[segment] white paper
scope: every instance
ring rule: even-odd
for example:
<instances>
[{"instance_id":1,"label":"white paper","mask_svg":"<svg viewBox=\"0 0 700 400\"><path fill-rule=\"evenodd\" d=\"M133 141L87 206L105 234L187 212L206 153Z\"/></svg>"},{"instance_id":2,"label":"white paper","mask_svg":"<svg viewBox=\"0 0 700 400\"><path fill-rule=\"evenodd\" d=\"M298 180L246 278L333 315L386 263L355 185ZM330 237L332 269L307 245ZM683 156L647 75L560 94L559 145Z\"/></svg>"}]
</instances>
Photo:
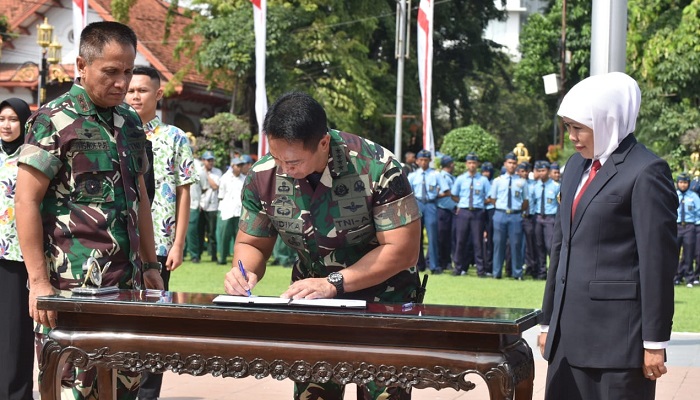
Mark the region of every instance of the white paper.
<instances>
[{"instance_id":1,"label":"white paper","mask_svg":"<svg viewBox=\"0 0 700 400\"><path fill-rule=\"evenodd\" d=\"M326 307L339 308L343 307L352 308L366 308L366 301L362 300L332 299L307 299L293 300L277 297L249 296L218 295L213 301L214 303L227 304L249 304L272 305L292 305L297 306Z\"/></svg>"}]
</instances>

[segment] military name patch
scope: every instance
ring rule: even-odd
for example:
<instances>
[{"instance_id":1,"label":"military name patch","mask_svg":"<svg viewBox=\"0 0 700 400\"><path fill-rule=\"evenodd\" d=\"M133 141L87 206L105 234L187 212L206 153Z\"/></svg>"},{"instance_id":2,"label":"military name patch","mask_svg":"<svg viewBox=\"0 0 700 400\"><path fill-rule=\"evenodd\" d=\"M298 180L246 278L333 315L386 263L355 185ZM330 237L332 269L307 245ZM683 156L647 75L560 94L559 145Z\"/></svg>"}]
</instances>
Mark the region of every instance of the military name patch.
<instances>
[{"instance_id":1,"label":"military name patch","mask_svg":"<svg viewBox=\"0 0 700 400\"><path fill-rule=\"evenodd\" d=\"M271 217L273 225L278 231L282 231L301 234L303 231L303 221L299 219L288 218L280 217Z\"/></svg>"},{"instance_id":2,"label":"military name patch","mask_svg":"<svg viewBox=\"0 0 700 400\"><path fill-rule=\"evenodd\" d=\"M364 214L360 215L346 217L334 218L334 225L337 231L342 231L352 229L366 225L370 223L371 221L369 214Z\"/></svg>"},{"instance_id":3,"label":"military name patch","mask_svg":"<svg viewBox=\"0 0 700 400\"><path fill-rule=\"evenodd\" d=\"M90 151L109 151L109 143L105 140L101 140L98 136L98 140L74 140L71 144L71 151L81 152Z\"/></svg>"}]
</instances>

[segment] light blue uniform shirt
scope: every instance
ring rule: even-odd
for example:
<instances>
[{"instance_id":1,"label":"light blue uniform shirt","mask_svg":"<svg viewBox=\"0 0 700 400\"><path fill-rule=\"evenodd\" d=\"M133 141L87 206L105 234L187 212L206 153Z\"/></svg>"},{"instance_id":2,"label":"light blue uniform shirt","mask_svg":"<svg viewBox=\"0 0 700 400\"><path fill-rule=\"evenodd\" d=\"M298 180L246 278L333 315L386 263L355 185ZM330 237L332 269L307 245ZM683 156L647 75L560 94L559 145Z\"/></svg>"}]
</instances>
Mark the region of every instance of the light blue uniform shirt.
<instances>
[{"instance_id":1,"label":"light blue uniform shirt","mask_svg":"<svg viewBox=\"0 0 700 400\"><path fill-rule=\"evenodd\" d=\"M544 186L545 191L544 196L544 215L553 215L557 213L559 206L558 197L560 190L560 184L550 179L548 179ZM541 214L542 195L543 181L538 181L534 189L534 192L531 197L535 201L531 201L534 205L534 212L537 214Z\"/></svg>"},{"instance_id":2,"label":"light blue uniform shirt","mask_svg":"<svg viewBox=\"0 0 700 400\"><path fill-rule=\"evenodd\" d=\"M700 196L696 193L690 190L686 190L684 194L679 190L676 191L679 198L679 206L677 211L678 215L677 219L677 223L686 222L684 223L693 224L700 223ZM684 208L685 220L682 222L682 208Z\"/></svg>"},{"instance_id":3,"label":"light blue uniform shirt","mask_svg":"<svg viewBox=\"0 0 700 400\"><path fill-rule=\"evenodd\" d=\"M469 208L469 204L470 188L473 182L473 193L472 198L473 208L479 209L483 209L485 204L485 200L490 192L491 188L491 184L487 178L477 173L473 178L467 171L457 178L453 187L452 192L453 195L459 197L458 208Z\"/></svg>"},{"instance_id":4,"label":"light blue uniform shirt","mask_svg":"<svg viewBox=\"0 0 700 400\"><path fill-rule=\"evenodd\" d=\"M437 207L448 210L454 210L457 204L454 200L452 200L451 196L446 196L437 199ZM451 191L455 181L455 177L446 171L441 169L440 174L443 179L448 186Z\"/></svg>"},{"instance_id":5,"label":"light blue uniform shirt","mask_svg":"<svg viewBox=\"0 0 700 400\"><path fill-rule=\"evenodd\" d=\"M505 174L493 181L490 192L490 197L496 200L495 208L498 210L508 210L508 198L509 186L510 184L511 200L511 205L510 210L515 211L520 211L522 208L523 201L529 198L528 186L527 181L514 174L512 175Z\"/></svg>"},{"instance_id":6,"label":"light blue uniform shirt","mask_svg":"<svg viewBox=\"0 0 700 400\"><path fill-rule=\"evenodd\" d=\"M528 211L529 215L534 215L537 213L537 209L536 209L534 204L535 188L539 181L535 180L527 179L528 185L528 189L529 195L528 199L529 203L529 209Z\"/></svg>"},{"instance_id":7,"label":"light blue uniform shirt","mask_svg":"<svg viewBox=\"0 0 700 400\"><path fill-rule=\"evenodd\" d=\"M437 199L438 194L443 193L450 188L438 171L431 168L426 170L418 169L408 175L408 179L417 200L424 202L431 202ZM424 180L427 194L427 199L423 197L423 182Z\"/></svg>"}]
</instances>

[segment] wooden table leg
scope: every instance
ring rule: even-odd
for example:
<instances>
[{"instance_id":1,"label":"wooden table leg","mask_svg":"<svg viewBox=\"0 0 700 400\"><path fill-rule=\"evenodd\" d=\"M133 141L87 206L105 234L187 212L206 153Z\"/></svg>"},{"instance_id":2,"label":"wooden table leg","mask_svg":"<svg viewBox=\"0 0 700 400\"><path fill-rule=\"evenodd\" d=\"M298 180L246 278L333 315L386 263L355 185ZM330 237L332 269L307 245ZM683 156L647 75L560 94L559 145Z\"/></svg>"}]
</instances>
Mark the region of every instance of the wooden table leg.
<instances>
[{"instance_id":1,"label":"wooden table leg","mask_svg":"<svg viewBox=\"0 0 700 400\"><path fill-rule=\"evenodd\" d=\"M116 370L110 369L101 365L96 367L97 369L97 387L99 395L100 400L113 400L117 398L116 389Z\"/></svg>"}]
</instances>

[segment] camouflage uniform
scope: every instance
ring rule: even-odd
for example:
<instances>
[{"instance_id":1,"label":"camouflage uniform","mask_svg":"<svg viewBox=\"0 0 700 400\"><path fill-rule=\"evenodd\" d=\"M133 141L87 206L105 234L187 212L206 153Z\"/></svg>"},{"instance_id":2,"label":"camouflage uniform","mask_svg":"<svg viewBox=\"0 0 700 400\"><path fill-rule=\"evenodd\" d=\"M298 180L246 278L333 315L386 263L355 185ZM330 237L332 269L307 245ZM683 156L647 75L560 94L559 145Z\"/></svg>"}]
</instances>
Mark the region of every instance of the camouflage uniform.
<instances>
[{"instance_id":1,"label":"camouflage uniform","mask_svg":"<svg viewBox=\"0 0 700 400\"><path fill-rule=\"evenodd\" d=\"M88 257L94 256L102 266L108 261L113 262L102 280L103 286L116 285L124 289L140 286L139 234L137 225L138 193L138 175L143 174L147 167L145 148L146 139L140 119L133 109L124 104L105 110L100 110L93 104L82 86L76 82L69 92L51 102L34 114L27 123L27 136L18 161L33 167L48 177L50 183L41 205L45 256L51 283L54 287L64 290L81 285L83 277L82 264ZM72 392L76 399L97 398L94 370L78 370ZM139 374L119 374L118 398L135 398ZM48 328L39 326L36 331L46 335Z\"/></svg>"},{"instance_id":2,"label":"camouflage uniform","mask_svg":"<svg viewBox=\"0 0 700 400\"><path fill-rule=\"evenodd\" d=\"M351 134L331 130L329 162L315 191L306 179L296 180L278 171L274 159L268 154L255 164L248 175L242 195L243 207L239 229L248 234L259 237L279 235L290 248L295 249L299 257L293 268L292 281L315 277L325 277L330 273L352 265L378 245L376 232L391 230L420 219L417 203L399 163L389 151L370 141ZM414 266L397 274L381 284L341 296L347 298L363 299L373 302L402 302L415 301L419 284L417 270ZM325 398L342 398L342 387L330 383L321 385L313 384L298 384L295 390L295 398L308 398L313 393L325 390ZM377 399L384 391L370 386L361 398ZM410 398L410 394L393 387L387 393L403 393L404 398Z\"/></svg>"}]
</instances>

